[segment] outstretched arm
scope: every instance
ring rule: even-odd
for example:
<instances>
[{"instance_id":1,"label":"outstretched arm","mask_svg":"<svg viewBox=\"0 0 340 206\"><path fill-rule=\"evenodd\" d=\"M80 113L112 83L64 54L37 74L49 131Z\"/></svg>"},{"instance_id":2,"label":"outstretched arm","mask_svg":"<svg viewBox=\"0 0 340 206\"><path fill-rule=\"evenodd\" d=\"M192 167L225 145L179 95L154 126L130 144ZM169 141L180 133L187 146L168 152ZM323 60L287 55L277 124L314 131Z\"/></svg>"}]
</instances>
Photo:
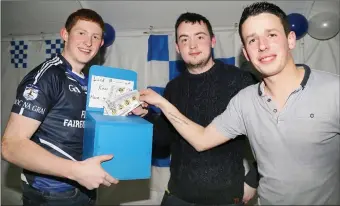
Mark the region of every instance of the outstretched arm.
<instances>
[{"instance_id":1,"label":"outstretched arm","mask_svg":"<svg viewBox=\"0 0 340 206\"><path fill-rule=\"evenodd\" d=\"M160 106L160 108L171 123L180 134L182 136L198 151L204 151L224 143L230 139L225 137L219 132L217 130L215 126L211 124L205 128L197 124L190 120L179 112L178 109L168 102L166 102Z\"/></svg>"},{"instance_id":2,"label":"outstretched arm","mask_svg":"<svg viewBox=\"0 0 340 206\"><path fill-rule=\"evenodd\" d=\"M198 151L203 151L217 146L224 143L238 135L239 132L235 132L235 128L231 128L234 133L230 137L225 133L232 134L229 132L230 128L225 128L224 126L219 126L219 128L216 127L216 122L211 123L205 128L197 124L190 120L178 111L178 109L170 103L164 98L159 95L155 92L149 89L140 91L140 100L159 107L167 118L184 139L185 139ZM223 119L223 118L219 120L219 124ZM225 130L227 132L221 132ZM239 122L238 120L234 122Z\"/></svg>"}]
</instances>

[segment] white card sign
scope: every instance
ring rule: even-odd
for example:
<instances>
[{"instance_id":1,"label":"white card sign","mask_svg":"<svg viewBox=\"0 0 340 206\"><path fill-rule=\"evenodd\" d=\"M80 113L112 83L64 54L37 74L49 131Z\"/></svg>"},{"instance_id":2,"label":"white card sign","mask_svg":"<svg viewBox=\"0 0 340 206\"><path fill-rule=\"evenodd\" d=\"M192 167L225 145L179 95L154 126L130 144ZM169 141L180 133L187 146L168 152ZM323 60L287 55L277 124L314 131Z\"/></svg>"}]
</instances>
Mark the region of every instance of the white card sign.
<instances>
[{"instance_id":1,"label":"white card sign","mask_svg":"<svg viewBox=\"0 0 340 206\"><path fill-rule=\"evenodd\" d=\"M122 94L126 92L132 91L134 87L134 82L130 81L112 78L101 76L92 75L90 92L89 103L89 107L99 108L103 108L105 100L108 98L113 98Z\"/></svg>"}]
</instances>

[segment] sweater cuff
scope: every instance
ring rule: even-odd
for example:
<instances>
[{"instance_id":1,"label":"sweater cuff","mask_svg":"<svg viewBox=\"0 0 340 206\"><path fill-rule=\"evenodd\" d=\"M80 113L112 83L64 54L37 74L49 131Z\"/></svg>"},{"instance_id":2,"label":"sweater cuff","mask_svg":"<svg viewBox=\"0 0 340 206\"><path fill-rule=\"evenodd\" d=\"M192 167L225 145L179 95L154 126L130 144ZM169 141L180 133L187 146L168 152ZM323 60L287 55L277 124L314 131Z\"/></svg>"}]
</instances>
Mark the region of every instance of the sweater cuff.
<instances>
[{"instance_id":1,"label":"sweater cuff","mask_svg":"<svg viewBox=\"0 0 340 206\"><path fill-rule=\"evenodd\" d=\"M245 183L247 183L250 187L255 188L257 188L259 184L259 178L260 180L257 168L257 166L256 162L252 162L254 163L249 165L250 166L250 170L249 171L245 177Z\"/></svg>"}]
</instances>

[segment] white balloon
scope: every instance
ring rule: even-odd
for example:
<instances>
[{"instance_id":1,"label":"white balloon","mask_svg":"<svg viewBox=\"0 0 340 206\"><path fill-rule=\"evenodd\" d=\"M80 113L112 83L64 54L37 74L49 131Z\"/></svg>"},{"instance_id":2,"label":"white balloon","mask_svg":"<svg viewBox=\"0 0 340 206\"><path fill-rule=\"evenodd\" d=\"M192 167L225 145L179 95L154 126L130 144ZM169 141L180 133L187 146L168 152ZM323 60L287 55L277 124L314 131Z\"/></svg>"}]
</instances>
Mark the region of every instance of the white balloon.
<instances>
[{"instance_id":1,"label":"white balloon","mask_svg":"<svg viewBox=\"0 0 340 206\"><path fill-rule=\"evenodd\" d=\"M309 21L309 23L308 34L312 37L319 40L327 40L332 38L338 34L340 25L340 20L339 16L335 13L326 12L322 12L312 17Z\"/></svg>"}]
</instances>

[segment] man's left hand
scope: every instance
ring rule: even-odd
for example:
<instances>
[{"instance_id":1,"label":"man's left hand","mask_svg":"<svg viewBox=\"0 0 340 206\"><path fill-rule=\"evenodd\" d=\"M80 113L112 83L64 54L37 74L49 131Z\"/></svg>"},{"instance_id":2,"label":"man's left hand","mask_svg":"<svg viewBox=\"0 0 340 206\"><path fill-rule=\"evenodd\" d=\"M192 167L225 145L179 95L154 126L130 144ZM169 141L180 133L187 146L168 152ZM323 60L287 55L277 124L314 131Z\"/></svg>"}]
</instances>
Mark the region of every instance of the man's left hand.
<instances>
[{"instance_id":1,"label":"man's left hand","mask_svg":"<svg viewBox=\"0 0 340 206\"><path fill-rule=\"evenodd\" d=\"M148 113L148 109L147 108L148 104L146 103L141 103L143 104L139 106L133 110L132 111L130 114L130 115L132 114L137 115L143 117Z\"/></svg>"},{"instance_id":2,"label":"man's left hand","mask_svg":"<svg viewBox=\"0 0 340 206\"><path fill-rule=\"evenodd\" d=\"M244 190L243 203L246 204L253 198L256 193L256 188L253 188L248 185L249 184L244 183Z\"/></svg>"}]
</instances>

